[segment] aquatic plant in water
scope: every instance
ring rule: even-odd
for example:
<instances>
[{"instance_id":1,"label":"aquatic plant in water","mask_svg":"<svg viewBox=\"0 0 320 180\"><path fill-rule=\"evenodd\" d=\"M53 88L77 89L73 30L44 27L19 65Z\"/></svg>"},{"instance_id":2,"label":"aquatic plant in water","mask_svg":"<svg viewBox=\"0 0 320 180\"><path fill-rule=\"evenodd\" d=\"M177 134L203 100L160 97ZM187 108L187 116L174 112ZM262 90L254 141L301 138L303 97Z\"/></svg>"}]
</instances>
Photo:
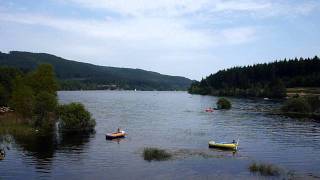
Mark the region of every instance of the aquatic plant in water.
<instances>
[{"instance_id":1,"label":"aquatic plant in water","mask_svg":"<svg viewBox=\"0 0 320 180\"><path fill-rule=\"evenodd\" d=\"M170 159L172 156L171 154L166 151L162 149L147 147L148 148L144 148L143 154L144 160L151 161L153 160L158 161L162 161Z\"/></svg>"},{"instance_id":2,"label":"aquatic plant in water","mask_svg":"<svg viewBox=\"0 0 320 180\"><path fill-rule=\"evenodd\" d=\"M259 163L253 162L255 163L252 163L249 167L250 172L255 173L259 173L260 175L267 176L276 176L280 175L280 170L277 166L270 164L263 163Z\"/></svg>"}]
</instances>

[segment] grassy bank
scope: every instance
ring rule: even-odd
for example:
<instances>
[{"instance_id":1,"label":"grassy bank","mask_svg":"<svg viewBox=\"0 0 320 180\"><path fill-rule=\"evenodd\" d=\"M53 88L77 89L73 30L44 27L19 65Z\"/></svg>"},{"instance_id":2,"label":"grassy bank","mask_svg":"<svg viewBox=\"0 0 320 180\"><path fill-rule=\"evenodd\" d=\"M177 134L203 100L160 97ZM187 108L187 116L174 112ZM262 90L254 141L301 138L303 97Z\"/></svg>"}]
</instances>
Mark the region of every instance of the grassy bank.
<instances>
[{"instance_id":1,"label":"grassy bank","mask_svg":"<svg viewBox=\"0 0 320 180\"><path fill-rule=\"evenodd\" d=\"M296 87L294 88L288 88L286 89L287 93L288 98L289 97L293 97L297 95L302 96L320 96L320 87Z\"/></svg>"},{"instance_id":2,"label":"grassy bank","mask_svg":"<svg viewBox=\"0 0 320 180\"><path fill-rule=\"evenodd\" d=\"M5 113L0 115L0 135L7 134L18 134L23 136L27 136L34 135L37 133L36 129L32 127L29 123L29 120L25 119L13 112L9 112L11 113Z\"/></svg>"}]
</instances>

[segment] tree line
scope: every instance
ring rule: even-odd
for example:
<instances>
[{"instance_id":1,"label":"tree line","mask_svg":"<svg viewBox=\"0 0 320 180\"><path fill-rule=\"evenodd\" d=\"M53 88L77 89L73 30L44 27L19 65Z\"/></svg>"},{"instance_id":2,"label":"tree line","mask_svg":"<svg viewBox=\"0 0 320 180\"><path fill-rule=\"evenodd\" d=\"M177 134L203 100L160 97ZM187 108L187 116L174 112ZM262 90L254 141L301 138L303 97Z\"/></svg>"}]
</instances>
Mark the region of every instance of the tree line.
<instances>
[{"instance_id":1,"label":"tree line","mask_svg":"<svg viewBox=\"0 0 320 180\"><path fill-rule=\"evenodd\" d=\"M214 95L239 96L252 97L260 97L281 98L286 96L286 88L295 87L320 87L320 59L316 56L312 58L302 58L286 59L269 63L258 64L247 66L229 68L231 69L221 70L214 74L212 74L198 82L193 82L188 90L189 93L207 95L209 94Z\"/></svg>"},{"instance_id":2,"label":"tree line","mask_svg":"<svg viewBox=\"0 0 320 180\"><path fill-rule=\"evenodd\" d=\"M92 130L95 125L95 120L91 118L91 114L87 111L83 105L79 103L74 103L63 105L59 105L58 101L57 92L59 85L54 72L53 66L49 64L41 64L33 71L26 73L21 71L21 70L9 67L0 67L0 106L8 106L14 110L14 112L23 122L28 124L35 128L47 131L54 129L58 119L60 129L67 130L71 129L72 131L77 130Z\"/></svg>"}]
</instances>

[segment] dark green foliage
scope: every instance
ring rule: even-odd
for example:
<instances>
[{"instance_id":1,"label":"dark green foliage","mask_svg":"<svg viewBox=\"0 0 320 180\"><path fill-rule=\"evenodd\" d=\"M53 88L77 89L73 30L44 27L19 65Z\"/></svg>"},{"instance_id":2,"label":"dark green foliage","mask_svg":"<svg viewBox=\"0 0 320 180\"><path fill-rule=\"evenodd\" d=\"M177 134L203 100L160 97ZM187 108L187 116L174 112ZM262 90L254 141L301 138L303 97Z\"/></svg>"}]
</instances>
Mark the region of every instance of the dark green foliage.
<instances>
[{"instance_id":1,"label":"dark green foliage","mask_svg":"<svg viewBox=\"0 0 320 180\"><path fill-rule=\"evenodd\" d=\"M13 90L13 81L17 76L21 76L22 74L20 71L14 68L4 67L0 67L0 106L7 106L9 102L9 100Z\"/></svg>"},{"instance_id":2,"label":"dark green foliage","mask_svg":"<svg viewBox=\"0 0 320 180\"><path fill-rule=\"evenodd\" d=\"M51 65L40 65L36 70L25 75L16 70L10 70L10 72L16 72L14 75L8 76L7 81L9 82L10 88L7 88L7 91L2 91L0 85L0 96L2 92L8 92L13 91L7 96L11 98L10 99L10 107L15 110L19 114L27 120L33 120L32 123L34 127L41 128L49 128L54 126L54 122L53 118L57 103L56 91L57 89L57 83L55 80L54 72ZM0 70L1 73L1 67Z\"/></svg>"},{"instance_id":3,"label":"dark green foliage","mask_svg":"<svg viewBox=\"0 0 320 180\"><path fill-rule=\"evenodd\" d=\"M279 79L276 79L274 80L270 83L265 91L265 95L270 98L282 98L286 96L286 88L283 82Z\"/></svg>"},{"instance_id":4,"label":"dark green foliage","mask_svg":"<svg viewBox=\"0 0 320 180\"><path fill-rule=\"evenodd\" d=\"M200 83L198 82L193 82L189 88L188 91L190 94L196 94L205 95L210 93L210 89L205 87L201 88L200 85Z\"/></svg>"},{"instance_id":5,"label":"dark green foliage","mask_svg":"<svg viewBox=\"0 0 320 180\"><path fill-rule=\"evenodd\" d=\"M312 112L320 114L320 96L318 95L316 96L311 96L305 97L306 101L307 101L311 108L311 110Z\"/></svg>"},{"instance_id":6,"label":"dark green foliage","mask_svg":"<svg viewBox=\"0 0 320 180\"><path fill-rule=\"evenodd\" d=\"M230 109L231 107L231 103L228 99L224 98L219 98L219 100L217 102L217 108L220 109Z\"/></svg>"},{"instance_id":7,"label":"dark green foliage","mask_svg":"<svg viewBox=\"0 0 320 180\"><path fill-rule=\"evenodd\" d=\"M267 176L276 176L280 175L280 169L277 167L271 164L267 164L261 163L260 164L253 162L255 163L252 163L249 167L250 172L255 173L260 173L260 175Z\"/></svg>"},{"instance_id":8,"label":"dark green foliage","mask_svg":"<svg viewBox=\"0 0 320 180\"><path fill-rule=\"evenodd\" d=\"M148 148L144 148L143 154L144 160L151 161L153 160L158 161L162 161L170 159L172 156L171 154L162 149L154 148L146 147Z\"/></svg>"},{"instance_id":9,"label":"dark green foliage","mask_svg":"<svg viewBox=\"0 0 320 180\"><path fill-rule=\"evenodd\" d=\"M54 71L52 65L48 64L40 64L35 71L29 73L27 77L27 82L29 86L33 89L36 94L40 93L41 92L46 92L50 94L56 95L57 89L58 91L58 84L55 78L55 76Z\"/></svg>"},{"instance_id":10,"label":"dark green foliage","mask_svg":"<svg viewBox=\"0 0 320 180\"><path fill-rule=\"evenodd\" d=\"M149 71L139 69L121 68L98 66L90 64L67 60L53 55L41 53L37 53L19 52L15 51L8 54L0 53L0 65L5 65L18 68L24 71L30 71L35 69L40 64L50 64L54 67L57 77L61 83L61 89L67 90L90 89L127 89L150 90L186 90L190 85L192 81L186 78L177 76L169 76Z\"/></svg>"},{"instance_id":11,"label":"dark green foliage","mask_svg":"<svg viewBox=\"0 0 320 180\"><path fill-rule=\"evenodd\" d=\"M59 110L59 120L60 118L59 126L60 130L65 131L93 131L96 124L95 120L91 117L91 115L85 108L83 104L79 103L72 103L64 105L60 105Z\"/></svg>"},{"instance_id":12,"label":"dark green foliage","mask_svg":"<svg viewBox=\"0 0 320 180\"><path fill-rule=\"evenodd\" d=\"M210 75L204 79L197 83L193 83L189 90L190 93L203 94L208 94L224 96L260 97L281 98L286 96L285 92L285 88L296 87L320 87L320 59L316 56L310 60L310 58L302 59L304 58L279 61L271 63L257 64L252 66L238 67L231 68L226 70L222 70Z\"/></svg>"},{"instance_id":13,"label":"dark green foliage","mask_svg":"<svg viewBox=\"0 0 320 180\"><path fill-rule=\"evenodd\" d=\"M9 95L5 88L1 83L0 85L0 106L3 106L7 104L9 97Z\"/></svg>"},{"instance_id":14,"label":"dark green foliage","mask_svg":"<svg viewBox=\"0 0 320 180\"><path fill-rule=\"evenodd\" d=\"M31 87L30 87L25 84L25 80L21 77L17 77L14 81L14 89L12 93L12 97L10 101L10 105L13 109L24 117L31 117L33 111L35 99L34 97L34 93Z\"/></svg>"},{"instance_id":15,"label":"dark green foliage","mask_svg":"<svg viewBox=\"0 0 320 180\"><path fill-rule=\"evenodd\" d=\"M311 107L308 102L305 98L292 98L288 100L287 100L281 109L283 113L284 112L288 112L301 113L310 113L311 111Z\"/></svg>"},{"instance_id":16,"label":"dark green foliage","mask_svg":"<svg viewBox=\"0 0 320 180\"><path fill-rule=\"evenodd\" d=\"M33 115L34 117L34 125L35 127L52 126L54 125L54 122L50 120L50 115L53 116L53 114L56 110L58 102L57 103L57 99L55 95L45 91L43 91L36 95L35 99Z\"/></svg>"}]
</instances>

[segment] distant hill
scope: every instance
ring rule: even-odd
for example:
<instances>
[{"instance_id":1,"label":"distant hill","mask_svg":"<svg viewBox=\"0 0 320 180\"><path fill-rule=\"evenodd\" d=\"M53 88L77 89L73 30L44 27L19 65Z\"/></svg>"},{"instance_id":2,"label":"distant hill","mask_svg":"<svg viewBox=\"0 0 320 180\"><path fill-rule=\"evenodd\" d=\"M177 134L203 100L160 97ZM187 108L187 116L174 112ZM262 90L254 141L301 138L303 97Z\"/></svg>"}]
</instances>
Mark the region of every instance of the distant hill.
<instances>
[{"instance_id":1,"label":"distant hill","mask_svg":"<svg viewBox=\"0 0 320 180\"><path fill-rule=\"evenodd\" d=\"M67 90L88 89L123 89L130 90L134 89L141 90L186 90L192 82L192 80L183 77L164 75L159 73L138 69L122 68L101 66L64 59L50 54L42 53L21 52L17 51L12 51L8 53L0 53L0 65L18 68L25 72L35 69L40 64L47 63L53 65L56 75L59 80L61 85L61 89Z\"/></svg>"},{"instance_id":2,"label":"distant hill","mask_svg":"<svg viewBox=\"0 0 320 180\"><path fill-rule=\"evenodd\" d=\"M214 74L212 74L198 82L194 82L189 89L189 93L204 94L234 96L261 97L282 97L286 95L283 91L285 88L304 87L320 87L320 59L316 56L312 58L288 59L290 60L285 59L281 61L277 61L270 63L259 64L241 67L234 67L229 69L221 70Z\"/></svg>"}]
</instances>

